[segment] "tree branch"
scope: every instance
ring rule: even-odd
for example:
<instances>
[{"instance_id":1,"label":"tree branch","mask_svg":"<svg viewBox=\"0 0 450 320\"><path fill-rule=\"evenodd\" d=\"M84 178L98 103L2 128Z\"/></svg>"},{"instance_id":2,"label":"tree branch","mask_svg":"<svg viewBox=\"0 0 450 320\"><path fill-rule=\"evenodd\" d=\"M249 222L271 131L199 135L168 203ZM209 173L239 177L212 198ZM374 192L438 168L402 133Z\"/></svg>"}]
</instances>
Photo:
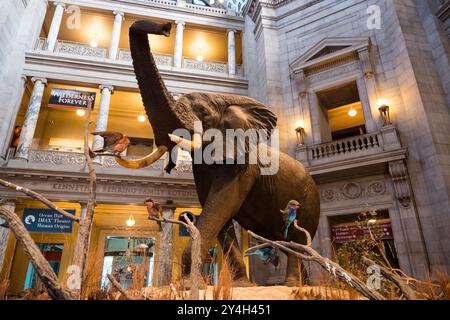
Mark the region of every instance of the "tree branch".
<instances>
[{"instance_id":1,"label":"tree branch","mask_svg":"<svg viewBox=\"0 0 450 320\"><path fill-rule=\"evenodd\" d=\"M122 287L118 281L110 274L108 274L107 277L113 286L128 300L136 300L130 296Z\"/></svg>"},{"instance_id":2,"label":"tree branch","mask_svg":"<svg viewBox=\"0 0 450 320\"><path fill-rule=\"evenodd\" d=\"M369 266L374 265L378 267L383 275L388 279L396 284L400 289L405 296L410 300L417 300L418 298L416 292L403 280L401 276L397 275L393 272L392 272L385 267L376 263L370 259L366 257L363 257L362 260L365 264Z\"/></svg>"},{"instance_id":3,"label":"tree branch","mask_svg":"<svg viewBox=\"0 0 450 320\"><path fill-rule=\"evenodd\" d=\"M163 223L170 223L177 224L185 226L188 230L192 238L191 259L191 272L190 276L191 282L190 294L189 298L192 300L199 300L199 293L201 278L201 266L202 262L201 257L201 236L199 231L185 213L183 216L186 222L184 222L177 220L163 218L149 217L149 219L155 221Z\"/></svg>"},{"instance_id":4,"label":"tree branch","mask_svg":"<svg viewBox=\"0 0 450 320\"><path fill-rule=\"evenodd\" d=\"M59 208L49 200L42 195L27 188L19 186L13 183L0 179L0 185L13 189L19 192L21 192L41 202L47 206L47 207L56 211L64 216L69 218L75 221L79 222L80 218L75 216L60 208Z\"/></svg>"},{"instance_id":5,"label":"tree branch","mask_svg":"<svg viewBox=\"0 0 450 320\"><path fill-rule=\"evenodd\" d=\"M304 245L293 242L275 241L269 240L256 234L251 231L247 232L256 239L269 244L304 260L313 261L317 263L327 271L331 275L347 284L369 299L374 300L386 300L383 296L367 287L364 283L355 276L345 270L335 262L323 257L310 246L311 240L309 232L303 228L299 227L296 220L295 227L305 233L308 245ZM245 251L255 250L255 246ZM301 252L295 251L300 250Z\"/></svg>"},{"instance_id":6,"label":"tree branch","mask_svg":"<svg viewBox=\"0 0 450 320\"><path fill-rule=\"evenodd\" d=\"M67 291L60 284L57 276L46 259L38 248L18 216L13 212L3 207L0 207L0 217L7 221L8 226L15 236L17 240L23 248L26 255L31 262L38 276L44 285L50 297L55 300L72 300L74 297Z\"/></svg>"},{"instance_id":7,"label":"tree branch","mask_svg":"<svg viewBox=\"0 0 450 320\"><path fill-rule=\"evenodd\" d=\"M84 135L84 153L89 175L89 197L86 206L86 212L85 216L81 217L79 224L72 261L72 264L78 266L81 272L81 283L83 283L85 279L85 270L90 237L93 219L94 211L96 204L96 174L90 154L89 149L89 130L90 118L92 107L90 102L89 104L85 122ZM82 295L81 288L74 288L74 295L75 293L80 299Z\"/></svg>"}]
</instances>

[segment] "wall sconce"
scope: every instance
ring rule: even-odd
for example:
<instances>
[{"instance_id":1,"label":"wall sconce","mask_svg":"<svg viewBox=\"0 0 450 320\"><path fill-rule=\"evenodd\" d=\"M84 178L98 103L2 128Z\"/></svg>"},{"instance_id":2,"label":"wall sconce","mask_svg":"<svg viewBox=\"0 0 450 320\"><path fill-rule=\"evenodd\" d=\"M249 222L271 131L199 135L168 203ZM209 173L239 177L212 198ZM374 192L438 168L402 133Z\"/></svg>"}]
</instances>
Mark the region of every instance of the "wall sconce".
<instances>
[{"instance_id":1,"label":"wall sconce","mask_svg":"<svg viewBox=\"0 0 450 320\"><path fill-rule=\"evenodd\" d=\"M295 125L296 125L295 132L296 130L297 140L299 145L303 145L304 143L304 137L305 133L304 128L304 122L302 121L297 121Z\"/></svg>"},{"instance_id":2,"label":"wall sconce","mask_svg":"<svg viewBox=\"0 0 450 320\"><path fill-rule=\"evenodd\" d=\"M380 115L383 121L383 126L392 124L391 123L390 118L389 107L385 99L380 99L379 103L380 105L379 109Z\"/></svg>"}]
</instances>

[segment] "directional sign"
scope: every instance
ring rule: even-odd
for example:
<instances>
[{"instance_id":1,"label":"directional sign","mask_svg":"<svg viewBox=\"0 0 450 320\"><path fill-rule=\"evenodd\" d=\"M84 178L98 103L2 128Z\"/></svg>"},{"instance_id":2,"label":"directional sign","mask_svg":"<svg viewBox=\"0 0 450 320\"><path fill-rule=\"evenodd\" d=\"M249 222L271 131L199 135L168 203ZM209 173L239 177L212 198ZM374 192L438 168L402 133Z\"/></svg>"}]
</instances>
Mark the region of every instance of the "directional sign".
<instances>
[{"instance_id":1,"label":"directional sign","mask_svg":"<svg viewBox=\"0 0 450 320\"><path fill-rule=\"evenodd\" d=\"M55 210L50 209L30 208L25 208L22 217L22 221L28 231L33 232L56 233L72 233L73 220L69 218L62 215ZM75 215L76 210L65 210L69 213Z\"/></svg>"}]
</instances>

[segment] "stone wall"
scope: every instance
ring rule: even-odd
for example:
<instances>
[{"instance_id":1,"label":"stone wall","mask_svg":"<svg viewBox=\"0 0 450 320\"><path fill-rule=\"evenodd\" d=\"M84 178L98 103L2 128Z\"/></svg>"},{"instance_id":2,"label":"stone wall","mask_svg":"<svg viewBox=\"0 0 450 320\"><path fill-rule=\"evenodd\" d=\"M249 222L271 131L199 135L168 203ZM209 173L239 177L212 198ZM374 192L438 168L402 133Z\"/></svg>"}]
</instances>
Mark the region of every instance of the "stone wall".
<instances>
[{"instance_id":1,"label":"stone wall","mask_svg":"<svg viewBox=\"0 0 450 320\"><path fill-rule=\"evenodd\" d=\"M22 77L22 72L25 61L25 51L33 46L37 41L45 15L47 8L47 0L31 0L27 1L9 0L3 0L0 5L0 72L2 83L0 90L0 119L0 137L2 137L0 144L0 158L5 158L9 142L11 138L12 130L24 90L24 80Z\"/></svg>"},{"instance_id":2,"label":"stone wall","mask_svg":"<svg viewBox=\"0 0 450 320\"><path fill-rule=\"evenodd\" d=\"M370 49L378 98L386 98L391 108L391 118L398 127L402 143L409 153L407 164L412 187L413 209L400 218L404 227L419 235L423 234L427 255L434 272L439 269L450 270L450 169L450 128L449 71L449 43L442 25L428 5L428 1L386 0L280 1L250 1L245 12L255 24L253 30L258 58L247 62L255 64L255 69L260 71L256 86L251 82L256 80L249 77L249 88L254 88L253 96L266 97L265 101L284 117L281 135L286 134L282 147L293 156L296 145L294 126L295 119L301 115L299 90L289 65L318 42L328 37L370 37L372 45ZM368 28L368 8L374 5L380 10L380 27ZM420 245L412 243L407 254L412 255L419 250ZM311 142L311 132L306 132L307 142ZM374 119L378 128L380 127L380 119ZM378 111L372 109L372 114L376 115ZM412 263L419 263L412 258Z\"/></svg>"}]
</instances>

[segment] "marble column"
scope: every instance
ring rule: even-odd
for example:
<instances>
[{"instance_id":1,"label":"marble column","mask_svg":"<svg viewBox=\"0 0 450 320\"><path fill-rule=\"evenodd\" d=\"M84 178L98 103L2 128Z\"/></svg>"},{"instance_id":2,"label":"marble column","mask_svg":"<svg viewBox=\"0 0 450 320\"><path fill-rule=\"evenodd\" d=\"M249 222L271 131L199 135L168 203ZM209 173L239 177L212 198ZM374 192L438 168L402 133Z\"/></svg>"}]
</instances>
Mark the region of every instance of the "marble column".
<instances>
[{"instance_id":1,"label":"marble column","mask_svg":"<svg viewBox=\"0 0 450 320\"><path fill-rule=\"evenodd\" d=\"M175 21L176 27L175 43L174 54L174 66L180 68L181 68L182 64L183 48L183 34L185 23L184 21Z\"/></svg>"},{"instance_id":2,"label":"marble column","mask_svg":"<svg viewBox=\"0 0 450 320\"><path fill-rule=\"evenodd\" d=\"M236 61L235 42L235 30L228 30L228 64L229 74L231 75L235 75L236 73Z\"/></svg>"},{"instance_id":3,"label":"marble column","mask_svg":"<svg viewBox=\"0 0 450 320\"><path fill-rule=\"evenodd\" d=\"M113 30L110 43L109 52L109 59L113 59L113 60L117 59L117 53L119 48L119 44L124 13L119 11L114 11L115 19L114 18Z\"/></svg>"},{"instance_id":4,"label":"marble column","mask_svg":"<svg viewBox=\"0 0 450 320\"><path fill-rule=\"evenodd\" d=\"M107 130L108 116L111 96L114 90L113 86L100 85L99 88L101 92L101 96L99 106L96 124L95 131L103 131ZM103 138L99 136L94 136L93 145L92 149L95 151L96 150L103 148Z\"/></svg>"},{"instance_id":5,"label":"marble column","mask_svg":"<svg viewBox=\"0 0 450 320\"><path fill-rule=\"evenodd\" d=\"M54 14L47 38L47 48L45 48L49 51L54 51L55 46L60 28L65 7L64 3L59 1L55 1L54 4L56 8Z\"/></svg>"},{"instance_id":6,"label":"marble column","mask_svg":"<svg viewBox=\"0 0 450 320\"><path fill-rule=\"evenodd\" d=\"M21 133L19 140L19 145L16 152L15 157L24 159L28 160L29 152L32 145L35 131L40 110L44 90L47 83L47 80L43 78L31 78L32 82L34 83L34 87L28 105Z\"/></svg>"},{"instance_id":7,"label":"marble column","mask_svg":"<svg viewBox=\"0 0 450 320\"><path fill-rule=\"evenodd\" d=\"M169 223L162 224L162 228L160 240L160 244L158 245L159 251L157 265L158 265L158 269L157 286L163 286L167 285L171 282L172 276L172 262L173 240L173 224ZM162 213L164 219L174 219L174 214L175 208L171 207L165 206Z\"/></svg>"},{"instance_id":8,"label":"marble column","mask_svg":"<svg viewBox=\"0 0 450 320\"><path fill-rule=\"evenodd\" d=\"M0 272L4 266L4 262L6 250L8 242L9 234L9 230L8 228L4 228L0 226ZM12 200L7 200L1 204L2 208L6 209L10 211L15 212L15 202ZM0 224L2 224L6 221L0 218Z\"/></svg>"}]
</instances>

